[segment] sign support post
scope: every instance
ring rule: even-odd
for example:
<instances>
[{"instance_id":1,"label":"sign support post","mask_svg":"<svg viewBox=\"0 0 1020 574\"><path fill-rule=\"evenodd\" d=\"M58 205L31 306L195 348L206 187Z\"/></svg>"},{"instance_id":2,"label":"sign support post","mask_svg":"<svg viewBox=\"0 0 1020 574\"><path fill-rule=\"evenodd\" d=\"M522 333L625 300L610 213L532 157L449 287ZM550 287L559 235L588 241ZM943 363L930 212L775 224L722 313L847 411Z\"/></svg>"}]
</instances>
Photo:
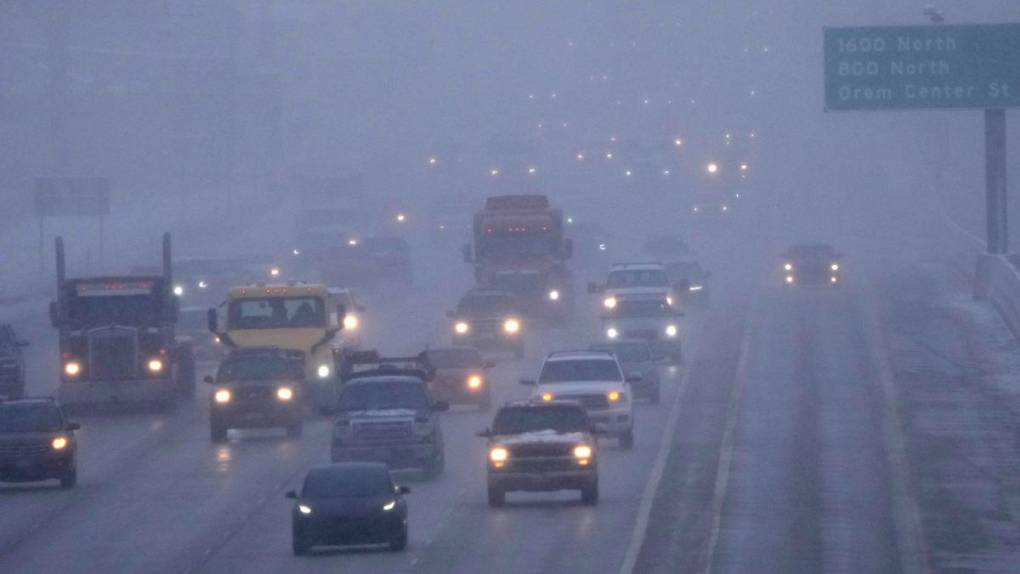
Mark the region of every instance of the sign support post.
<instances>
[{"instance_id":1,"label":"sign support post","mask_svg":"<svg viewBox=\"0 0 1020 574\"><path fill-rule=\"evenodd\" d=\"M989 254L1004 254L1008 252L1007 182L1006 139L1006 122L1004 109L987 109L984 114L985 120L986 186L987 238L987 250Z\"/></svg>"}]
</instances>

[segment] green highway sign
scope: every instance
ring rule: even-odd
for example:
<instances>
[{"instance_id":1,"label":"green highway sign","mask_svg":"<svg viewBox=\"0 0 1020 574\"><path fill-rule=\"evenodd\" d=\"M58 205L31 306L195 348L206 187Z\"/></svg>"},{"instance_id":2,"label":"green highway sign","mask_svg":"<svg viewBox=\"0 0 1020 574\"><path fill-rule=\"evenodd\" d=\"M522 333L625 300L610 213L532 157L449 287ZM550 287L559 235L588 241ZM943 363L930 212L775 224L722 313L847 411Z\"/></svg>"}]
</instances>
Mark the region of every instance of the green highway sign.
<instances>
[{"instance_id":1,"label":"green highway sign","mask_svg":"<svg viewBox=\"0 0 1020 574\"><path fill-rule=\"evenodd\" d=\"M1020 106L1020 24L950 25L888 27L853 27L825 28L824 35L825 77L825 107L827 111L962 108L999 108Z\"/></svg>"}]
</instances>

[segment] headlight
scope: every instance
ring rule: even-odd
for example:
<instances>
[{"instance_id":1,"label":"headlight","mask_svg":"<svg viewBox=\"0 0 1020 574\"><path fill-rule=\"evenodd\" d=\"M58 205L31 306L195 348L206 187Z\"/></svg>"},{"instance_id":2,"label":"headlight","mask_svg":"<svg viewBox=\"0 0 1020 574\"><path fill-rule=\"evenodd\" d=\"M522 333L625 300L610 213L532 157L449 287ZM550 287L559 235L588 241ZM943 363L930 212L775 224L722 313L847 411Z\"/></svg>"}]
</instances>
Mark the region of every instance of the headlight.
<instances>
[{"instance_id":1,"label":"headlight","mask_svg":"<svg viewBox=\"0 0 1020 574\"><path fill-rule=\"evenodd\" d=\"M509 334L517 334L520 329L520 322L516 319L510 318L505 321L503 325L504 331Z\"/></svg>"},{"instance_id":2,"label":"headlight","mask_svg":"<svg viewBox=\"0 0 1020 574\"><path fill-rule=\"evenodd\" d=\"M615 297L608 297L603 300L603 304L606 309L612 309L616 307L617 301Z\"/></svg>"},{"instance_id":3,"label":"headlight","mask_svg":"<svg viewBox=\"0 0 1020 574\"><path fill-rule=\"evenodd\" d=\"M506 448L497 446L490 449L489 454L489 458L491 462L499 464L504 463L508 458L509 454Z\"/></svg>"},{"instance_id":4,"label":"headlight","mask_svg":"<svg viewBox=\"0 0 1020 574\"><path fill-rule=\"evenodd\" d=\"M471 389L478 389L482 387L483 381L482 376L475 374L468 377L467 382L467 386Z\"/></svg>"},{"instance_id":5,"label":"headlight","mask_svg":"<svg viewBox=\"0 0 1020 574\"><path fill-rule=\"evenodd\" d=\"M617 402L621 401L624 396L624 394L620 392L616 391L610 391L607 395L609 402Z\"/></svg>"},{"instance_id":6,"label":"headlight","mask_svg":"<svg viewBox=\"0 0 1020 574\"><path fill-rule=\"evenodd\" d=\"M329 378L331 371L329 365L323 364L318 367L317 372L317 376L322 379Z\"/></svg>"},{"instance_id":7,"label":"headlight","mask_svg":"<svg viewBox=\"0 0 1020 574\"><path fill-rule=\"evenodd\" d=\"M554 301L558 301L560 298L560 292L557 290L551 290L548 294L548 296L549 300Z\"/></svg>"},{"instance_id":8,"label":"headlight","mask_svg":"<svg viewBox=\"0 0 1020 574\"><path fill-rule=\"evenodd\" d=\"M787 275L785 279L786 284L790 284L794 283L794 276L792 275Z\"/></svg>"},{"instance_id":9,"label":"headlight","mask_svg":"<svg viewBox=\"0 0 1020 574\"><path fill-rule=\"evenodd\" d=\"M289 387L279 387L276 392L277 398L282 401L290 401L293 397L293 390Z\"/></svg>"},{"instance_id":10,"label":"headlight","mask_svg":"<svg viewBox=\"0 0 1020 574\"><path fill-rule=\"evenodd\" d=\"M75 377L79 375L81 371L81 366L79 362L75 361L70 361L65 364L64 369L65 374L70 377Z\"/></svg>"},{"instance_id":11,"label":"headlight","mask_svg":"<svg viewBox=\"0 0 1020 574\"><path fill-rule=\"evenodd\" d=\"M299 504L298 509L301 514L308 515L312 513L312 509L308 506L303 504Z\"/></svg>"},{"instance_id":12,"label":"headlight","mask_svg":"<svg viewBox=\"0 0 1020 574\"><path fill-rule=\"evenodd\" d=\"M343 319L343 325L346 330L354 330L358 328L359 324L359 320L357 316L352 314L346 314Z\"/></svg>"},{"instance_id":13,"label":"headlight","mask_svg":"<svg viewBox=\"0 0 1020 574\"><path fill-rule=\"evenodd\" d=\"M666 299L667 305L672 306L673 304L673 300L672 298L667 296Z\"/></svg>"},{"instance_id":14,"label":"headlight","mask_svg":"<svg viewBox=\"0 0 1020 574\"><path fill-rule=\"evenodd\" d=\"M784 264L784 270L788 271L792 271L793 269L794 268L792 263L788 262Z\"/></svg>"},{"instance_id":15,"label":"headlight","mask_svg":"<svg viewBox=\"0 0 1020 574\"><path fill-rule=\"evenodd\" d=\"M669 337L674 337L678 334L678 330L676 325L668 325L665 330L665 334Z\"/></svg>"},{"instance_id":16,"label":"headlight","mask_svg":"<svg viewBox=\"0 0 1020 574\"><path fill-rule=\"evenodd\" d=\"M158 373L162 372L163 368L163 361L160 359L152 359L148 361L147 366L148 370L152 373Z\"/></svg>"},{"instance_id":17,"label":"headlight","mask_svg":"<svg viewBox=\"0 0 1020 574\"><path fill-rule=\"evenodd\" d=\"M62 436L58 436L51 441L51 445L54 450L62 450L66 448L68 444L67 438Z\"/></svg>"},{"instance_id":18,"label":"headlight","mask_svg":"<svg viewBox=\"0 0 1020 574\"><path fill-rule=\"evenodd\" d=\"M606 334L608 338L613 339L617 338L619 334L618 330L615 328L611 327L606 330Z\"/></svg>"},{"instance_id":19,"label":"headlight","mask_svg":"<svg viewBox=\"0 0 1020 574\"><path fill-rule=\"evenodd\" d=\"M270 276L275 277L276 277L280 275L280 269L276 267L272 267L269 272Z\"/></svg>"},{"instance_id":20,"label":"headlight","mask_svg":"<svg viewBox=\"0 0 1020 574\"><path fill-rule=\"evenodd\" d=\"M838 277L834 275L830 278L831 282L832 283L834 284L838 282Z\"/></svg>"},{"instance_id":21,"label":"headlight","mask_svg":"<svg viewBox=\"0 0 1020 574\"><path fill-rule=\"evenodd\" d=\"M184 292L184 287L181 285L174 285L173 290L173 294L178 297L179 297L183 296Z\"/></svg>"},{"instance_id":22,"label":"headlight","mask_svg":"<svg viewBox=\"0 0 1020 574\"><path fill-rule=\"evenodd\" d=\"M467 334L470 330L470 325L466 322L460 321L455 324L454 329L457 334L463 335Z\"/></svg>"},{"instance_id":23,"label":"headlight","mask_svg":"<svg viewBox=\"0 0 1020 574\"><path fill-rule=\"evenodd\" d=\"M834 272L839 270L840 268L841 267L837 264L839 263L833 263L832 265L831 263L830 269Z\"/></svg>"},{"instance_id":24,"label":"headlight","mask_svg":"<svg viewBox=\"0 0 1020 574\"><path fill-rule=\"evenodd\" d=\"M200 289L204 289L208 288L208 284L205 280L200 280L197 285Z\"/></svg>"},{"instance_id":25,"label":"headlight","mask_svg":"<svg viewBox=\"0 0 1020 574\"><path fill-rule=\"evenodd\" d=\"M554 399L554 395L551 393L542 393L541 395L541 399L546 402L551 401Z\"/></svg>"},{"instance_id":26,"label":"headlight","mask_svg":"<svg viewBox=\"0 0 1020 574\"><path fill-rule=\"evenodd\" d=\"M703 286L701 285L692 285L689 287L689 291L699 291L703 290Z\"/></svg>"},{"instance_id":27,"label":"headlight","mask_svg":"<svg viewBox=\"0 0 1020 574\"><path fill-rule=\"evenodd\" d=\"M574 458L582 459L586 459L590 458L592 454L592 450L590 446L582 444L575 447L573 451Z\"/></svg>"},{"instance_id":28,"label":"headlight","mask_svg":"<svg viewBox=\"0 0 1020 574\"><path fill-rule=\"evenodd\" d=\"M214 335L213 338L213 342L216 344L221 344L221 339L218 335Z\"/></svg>"},{"instance_id":29,"label":"headlight","mask_svg":"<svg viewBox=\"0 0 1020 574\"><path fill-rule=\"evenodd\" d=\"M392 500L387 502L382 507L383 511L390 511L394 509L396 505L396 500Z\"/></svg>"},{"instance_id":30,"label":"headlight","mask_svg":"<svg viewBox=\"0 0 1020 574\"><path fill-rule=\"evenodd\" d=\"M232 395L230 391L226 389L219 389L214 394L214 399L216 403L224 404L230 402Z\"/></svg>"}]
</instances>

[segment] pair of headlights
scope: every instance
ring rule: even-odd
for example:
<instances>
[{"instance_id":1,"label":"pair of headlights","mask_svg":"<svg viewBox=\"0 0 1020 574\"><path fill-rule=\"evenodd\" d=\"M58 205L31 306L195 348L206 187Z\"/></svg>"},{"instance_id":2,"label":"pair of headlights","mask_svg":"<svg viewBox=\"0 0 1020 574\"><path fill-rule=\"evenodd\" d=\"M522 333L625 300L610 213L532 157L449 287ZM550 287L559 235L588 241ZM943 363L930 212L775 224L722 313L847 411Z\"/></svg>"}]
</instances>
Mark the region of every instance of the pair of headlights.
<instances>
[{"instance_id":1,"label":"pair of headlights","mask_svg":"<svg viewBox=\"0 0 1020 574\"><path fill-rule=\"evenodd\" d=\"M625 396L624 394L618 391L610 391L607 395L607 400L611 403L616 403L622 400ZM540 395L541 399L546 402L549 402L555 399L555 395L549 392L545 392Z\"/></svg>"},{"instance_id":2,"label":"pair of headlights","mask_svg":"<svg viewBox=\"0 0 1020 574\"><path fill-rule=\"evenodd\" d=\"M277 401L288 402L294 398L294 392L292 388L285 386L277 387L276 394ZM216 403L223 404L229 403L233 397L232 392L228 389L219 389L214 394L214 399Z\"/></svg>"},{"instance_id":3,"label":"pair of headlights","mask_svg":"<svg viewBox=\"0 0 1020 574\"><path fill-rule=\"evenodd\" d=\"M664 332L665 336L669 338L674 338L678 335L679 331L677 326L672 324L665 327ZM612 339L616 339L621 335L618 329L614 327L609 327L606 331L607 338Z\"/></svg>"},{"instance_id":4,"label":"pair of headlights","mask_svg":"<svg viewBox=\"0 0 1020 574\"><path fill-rule=\"evenodd\" d=\"M303 515L309 515L313 513L313 509L309 505L305 504L298 504L298 511ZM396 500L391 500L384 503L381 507L383 511L388 512L393 510L396 506Z\"/></svg>"},{"instance_id":5,"label":"pair of headlights","mask_svg":"<svg viewBox=\"0 0 1020 574\"><path fill-rule=\"evenodd\" d=\"M74 378L81 374L81 363L75 360L65 362L64 367L64 373L67 377ZM146 364L147 370L152 374L157 374L162 372L164 368L164 361L160 358L151 358Z\"/></svg>"},{"instance_id":6,"label":"pair of headlights","mask_svg":"<svg viewBox=\"0 0 1020 574\"><path fill-rule=\"evenodd\" d=\"M515 335L519 333L521 329L521 324L519 320L515 318L508 318L503 322L502 327L504 333L511 335ZM471 324L465 321L459 321L455 323L454 328L455 333L459 335L467 335L471 330Z\"/></svg>"},{"instance_id":7,"label":"pair of headlights","mask_svg":"<svg viewBox=\"0 0 1020 574\"><path fill-rule=\"evenodd\" d=\"M503 467L509 458L509 450L502 446L493 446L489 452L489 459L492 464L497 467ZM580 462L586 463L592 457L593 451L592 446L585 444L577 444L572 451L574 458Z\"/></svg>"}]
</instances>

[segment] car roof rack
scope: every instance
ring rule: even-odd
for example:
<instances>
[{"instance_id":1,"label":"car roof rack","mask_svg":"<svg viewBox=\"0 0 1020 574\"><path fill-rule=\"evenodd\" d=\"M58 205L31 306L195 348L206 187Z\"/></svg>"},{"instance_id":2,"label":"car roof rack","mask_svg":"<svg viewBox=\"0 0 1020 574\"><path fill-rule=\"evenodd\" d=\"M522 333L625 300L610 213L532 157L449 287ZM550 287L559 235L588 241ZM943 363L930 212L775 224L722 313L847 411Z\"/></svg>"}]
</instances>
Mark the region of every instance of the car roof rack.
<instances>
[{"instance_id":1,"label":"car roof rack","mask_svg":"<svg viewBox=\"0 0 1020 574\"><path fill-rule=\"evenodd\" d=\"M357 379L370 378L385 376L407 376L417 378L424 382L432 380L435 374L435 369L428 360L426 350L415 356L395 357L383 357L375 350L347 350L341 355L340 368L340 378L342 382L346 382Z\"/></svg>"}]
</instances>

